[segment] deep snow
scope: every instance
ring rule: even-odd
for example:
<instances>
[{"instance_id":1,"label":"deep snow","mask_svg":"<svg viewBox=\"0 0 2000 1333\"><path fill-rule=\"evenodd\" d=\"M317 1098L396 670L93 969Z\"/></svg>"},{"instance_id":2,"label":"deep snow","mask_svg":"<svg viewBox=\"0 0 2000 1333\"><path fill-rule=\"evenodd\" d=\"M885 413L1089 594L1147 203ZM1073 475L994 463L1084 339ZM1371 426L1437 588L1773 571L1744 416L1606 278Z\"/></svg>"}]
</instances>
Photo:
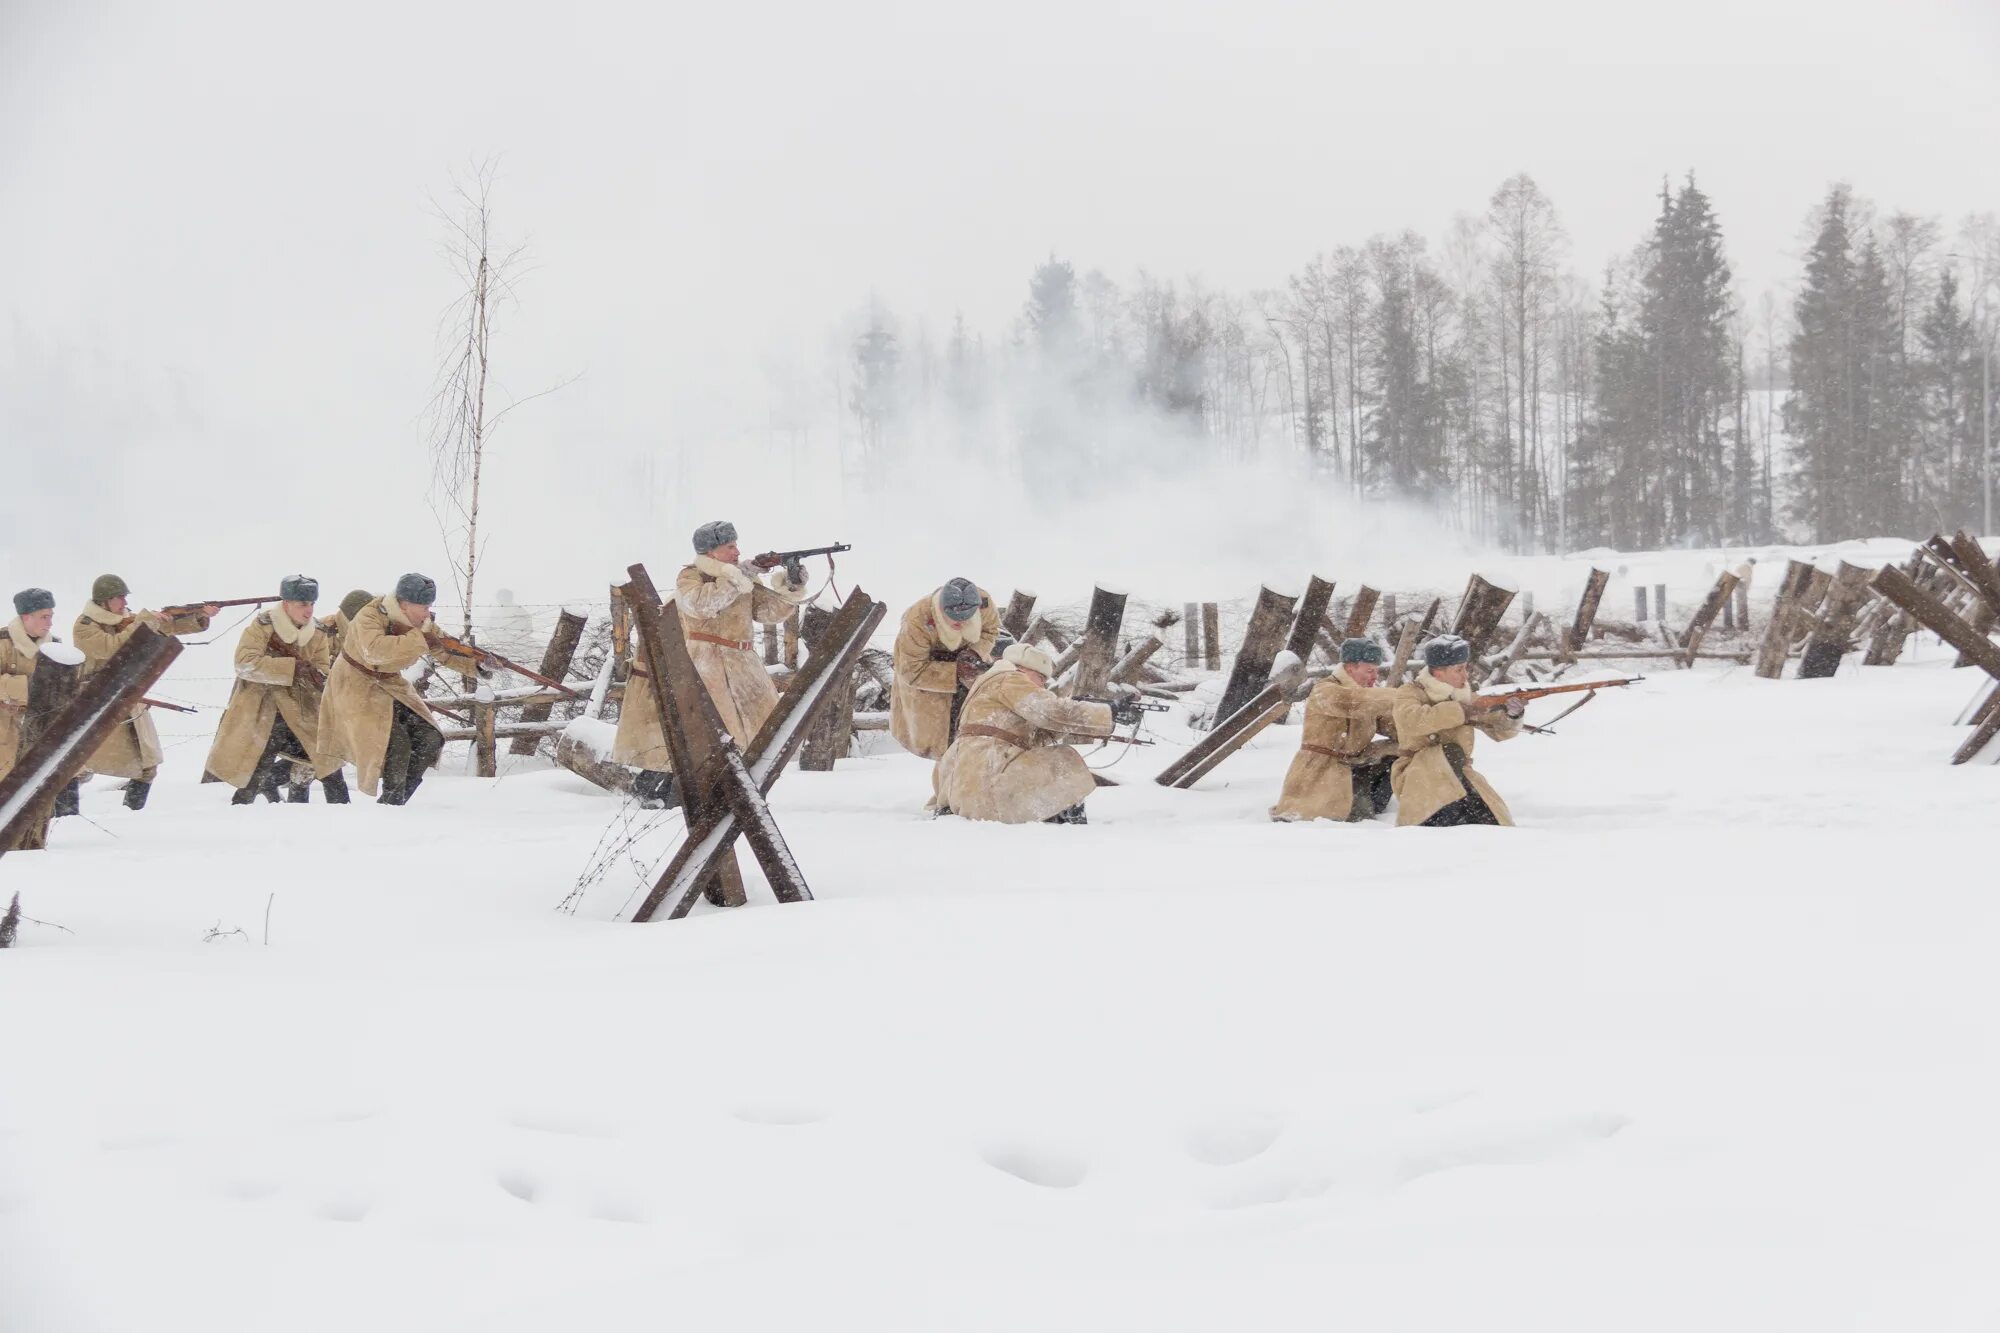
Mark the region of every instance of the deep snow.
<instances>
[{"instance_id":1,"label":"deep snow","mask_svg":"<svg viewBox=\"0 0 2000 1333\"><path fill-rule=\"evenodd\" d=\"M561 771L433 780L410 808L232 807L181 764L137 816L98 784L46 853L7 856L0 885L75 935L32 925L0 966L0 1249L8 1333L156 1330L467 1330L840 1327L911 1329L1989 1329L2000 1314L1992 1018L1997 1000L1990 824L2000 770L1946 764L1972 676L1927 642L1901 667L1771 684L1738 669L1658 673L1562 724L1479 755L1524 824L1515 831L1271 825L1264 817L1299 732L1275 727L1191 793L1152 786L1171 744L1131 755L1082 828L1004 828L922 817L926 765L885 753L782 779L774 804L819 901L778 908L747 859L753 906L643 927L614 921L638 875L627 865L556 913L620 807Z\"/></svg>"}]
</instances>

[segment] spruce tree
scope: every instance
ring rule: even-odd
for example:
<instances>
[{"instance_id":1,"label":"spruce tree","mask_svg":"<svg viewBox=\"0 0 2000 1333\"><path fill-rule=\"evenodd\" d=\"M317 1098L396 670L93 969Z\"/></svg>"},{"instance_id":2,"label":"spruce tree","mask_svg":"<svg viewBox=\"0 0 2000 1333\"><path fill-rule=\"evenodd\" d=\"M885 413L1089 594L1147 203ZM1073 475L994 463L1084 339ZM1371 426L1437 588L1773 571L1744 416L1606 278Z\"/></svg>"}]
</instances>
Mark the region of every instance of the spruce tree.
<instances>
[{"instance_id":1,"label":"spruce tree","mask_svg":"<svg viewBox=\"0 0 2000 1333\"><path fill-rule=\"evenodd\" d=\"M1820 208L1817 234L1807 257L1805 280L1794 306L1796 330L1790 345L1791 390L1784 407L1785 426L1793 444L1790 516L1803 526L1810 540L1827 541L1851 534L1855 527L1851 482L1856 471L1855 408L1862 389L1856 369L1858 350L1854 326L1856 276L1851 234L1854 203L1851 190L1845 184L1833 186Z\"/></svg>"}]
</instances>

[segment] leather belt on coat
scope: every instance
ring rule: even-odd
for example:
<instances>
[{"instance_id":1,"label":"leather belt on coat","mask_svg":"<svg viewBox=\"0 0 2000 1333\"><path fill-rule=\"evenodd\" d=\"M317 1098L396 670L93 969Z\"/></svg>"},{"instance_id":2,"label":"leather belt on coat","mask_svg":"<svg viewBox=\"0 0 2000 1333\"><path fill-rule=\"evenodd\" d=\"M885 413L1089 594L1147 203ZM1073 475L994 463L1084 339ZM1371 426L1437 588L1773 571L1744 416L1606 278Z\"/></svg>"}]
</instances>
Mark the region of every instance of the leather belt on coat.
<instances>
[{"instance_id":1,"label":"leather belt on coat","mask_svg":"<svg viewBox=\"0 0 2000 1333\"><path fill-rule=\"evenodd\" d=\"M752 642L730 640L719 636L699 631L687 631L686 636L689 640L705 642L741 651L750 651L754 648Z\"/></svg>"},{"instance_id":2,"label":"leather belt on coat","mask_svg":"<svg viewBox=\"0 0 2000 1333\"><path fill-rule=\"evenodd\" d=\"M341 655L350 665L366 675L378 680L386 680L401 679L400 672L377 670L366 665L343 648Z\"/></svg>"},{"instance_id":3,"label":"leather belt on coat","mask_svg":"<svg viewBox=\"0 0 2000 1333\"><path fill-rule=\"evenodd\" d=\"M1000 740L1022 749L1030 748L1026 740L1001 728L980 724L967 724L959 726L957 734L960 737L974 736Z\"/></svg>"},{"instance_id":4,"label":"leather belt on coat","mask_svg":"<svg viewBox=\"0 0 2000 1333\"><path fill-rule=\"evenodd\" d=\"M1300 747L1302 751L1313 753L1336 759L1350 759L1354 756L1346 756L1329 747L1308 743L1302 743Z\"/></svg>"}]
</instances>

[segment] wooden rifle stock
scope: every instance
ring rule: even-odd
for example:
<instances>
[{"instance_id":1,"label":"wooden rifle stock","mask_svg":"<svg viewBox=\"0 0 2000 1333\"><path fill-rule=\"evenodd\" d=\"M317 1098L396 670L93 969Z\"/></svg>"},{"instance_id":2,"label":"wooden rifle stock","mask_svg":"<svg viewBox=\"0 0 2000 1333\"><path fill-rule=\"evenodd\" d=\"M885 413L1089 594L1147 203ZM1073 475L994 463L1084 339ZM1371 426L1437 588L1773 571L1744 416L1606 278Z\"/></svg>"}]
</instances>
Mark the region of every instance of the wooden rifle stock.
<instances>
[{"instance_id":1,"label":"wooden rifle stock","mask_svg":"<svg viewBox=\"0 0 2000 1333\"><path fill-rule=\"evenodd\" d=\"M302 674L313 688L323 690L326 684L326 677L292 645L273 635L267 644L266 651L273 655L293 659L297 664L295 675Z\"/></svg>"},{"instance_id":2,"label":"wooden rifle stock","mask_svg":"<svg viewBox=\"0 0 2000 1333\"><path fill-rule=\"evenodd\" d=\"M1625 678L1556 684L1479 694L1474 697L1481 702L1503 704L1512 698L1526 702L1559 694L1589 691L1593 692L1600 689L1627 686L1644 680L1643 675Z\"/></svg>"},{"instance_id":3,"label":"wooden rifle stock","mask_svg":"<svg viewBox=\"0 0 2000 1333\"><path fill-rule=\"evenodd\" d=\"M573 699L582 697L564 684L518 664L499 654L441 633L426 634L426 642L434 646L450 650L511 671L548 688L555 690Z\"/></svg>"},{"instance_id":4,"label":"wooden rifle stock","mask_svg":"<svg viewBox=\"0 0 2000 1333\"><path fill-rule=\"evenodd\" d=\"M200 613L207 605L222 608L241 606L258 606L283 600L275 595L245 598L221 599L172 605L161 608L159 614L170 617Z\"/></svg>"}]
</instances>

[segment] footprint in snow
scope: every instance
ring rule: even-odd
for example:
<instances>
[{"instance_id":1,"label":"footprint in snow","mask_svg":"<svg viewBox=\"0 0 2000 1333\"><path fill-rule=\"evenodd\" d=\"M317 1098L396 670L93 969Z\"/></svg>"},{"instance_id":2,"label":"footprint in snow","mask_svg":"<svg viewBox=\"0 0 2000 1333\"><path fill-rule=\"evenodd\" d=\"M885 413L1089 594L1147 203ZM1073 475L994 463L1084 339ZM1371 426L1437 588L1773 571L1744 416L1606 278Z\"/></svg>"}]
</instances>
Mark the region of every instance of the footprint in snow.
<instances>
[{"instance_id":1,"label":"footprint in snow","mask_svg":"<svg viewBox=\"0 0 2000 1333\"><path fill-rule=\"evenodd\" d=\"M510 1195L523 1202L533 1204L545 1192L542 1182L528 1172L516 1169L501 1172L496 1179L500 1188Z\"/></svg>"},{"instance_id":2,"label":"footprint in snow","mask_svg":"<svg viewBox=\"0 0 2000 1333\"><path fill-rule=\"evenodd\" d=\"M1237 1165L1260 1156L1276 1142L1285 1128L1284 1119L1274 1115L1254 1115L1246 1117L1211 1120L1197 1126L1186 1136L1185 1147L1189 1155L1202 1164L1220 1167Z\"/></svg>"},{"instance_id":3,"label":"footprint in snow","mask_svg":"<svg viewBox=\"0 0 2000 1333\"><path fill-rule=\"evenodd\" d=\"M508 1123L515 1128L527 1131L555 1135L599 1139L613 1139L619 1137L619 1130L607 1122L594 1121L585 1117L554 1113L523 1113L508 1118Z\"/></svg>"},{"instance_id":4,"label":"footprint in snow","mask_svg":"<svg viewBox=\"0 0 2000 1333\"><path fill-rule=\"evenodd\" d=\"M323 1203L317 1211L317 1215L325 1220L350 1223L363 1221L371 1209L371 1200L359 1194L347 1194L336 1196Z\"/></svg>"},{"instance_id":5,"label":"footprint in snow","mask_svg":"<svg viewBox=\"0 0 2000 1333\"><path fill-rule=\"evenodd\" d=\"M1587 1113L1540 1122L1468 1128L1449 1135L1440 1135L1431 1143L1407 1149L1401 1155L1396 1176L1404 1185L1441 1172L1468 1167L1531 1164L1551 1160L1612 1137L1632 1123L1628 1117L1613 1113Z\"/></svg>"},{"instance_id":6,"label":"footprint in snow","mask_svg":"<svg viewBox=\"0 0 2000 1333\"><path fill-rule=\"evenodd\" d=\"M1061 1150L1018 1144L997 1144L981 1152L982 1160L995 1169L1030 1184L1055 1189L1073 1188L1084 1180L1088 1172L1088 1163L1081 1157Z\"/></svg>"}]
</instances>

